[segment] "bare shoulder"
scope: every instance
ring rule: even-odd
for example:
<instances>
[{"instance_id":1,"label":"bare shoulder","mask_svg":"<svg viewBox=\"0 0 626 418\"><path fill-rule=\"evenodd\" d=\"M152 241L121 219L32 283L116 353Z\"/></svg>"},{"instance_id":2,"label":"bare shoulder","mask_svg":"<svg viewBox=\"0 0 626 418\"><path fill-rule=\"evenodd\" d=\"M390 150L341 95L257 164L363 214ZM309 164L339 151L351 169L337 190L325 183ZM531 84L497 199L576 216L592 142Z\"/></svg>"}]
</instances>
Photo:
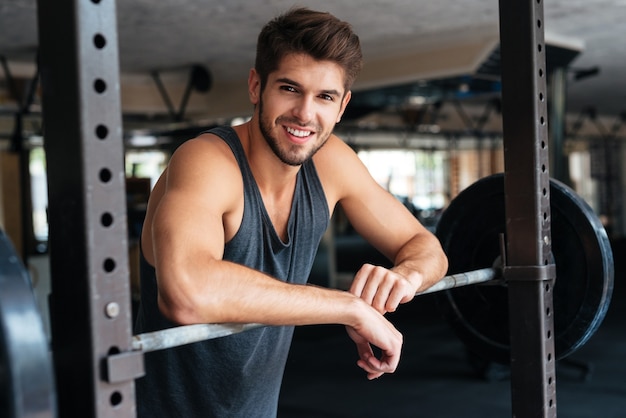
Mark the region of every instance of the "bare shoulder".
<instances>
[{"instance_id":1,"label":"bare shoulder","mask_svg":"<svg viewBox=\"0 0 626 418\"><path fill-rule=\"evenodd\" d=\"M232 187L237 180L238 166L230 147L220 138L212 134L203 134L195 138L187 141L180 145L173 154L168 164L167 171L167 191L191 189L197 192L210 184L214 186L221 184Z\"/></svg>"},{"instance_id":2,"label":"bare shoulder","mask_svg":"<svg viewBox=\"0 0 626 418\"><path fill-rule=\"evenodd\" d=\"M169 206L180 207L196 207L216 213L225 213L235 210L240 203L238 197L242 194L237 192L243 189L241 176L237 162L229 146L220 138L212 134L203 134L195 138L187 141L180 145L173 154L166 169L155 186L150 200L155 200L149 208L159 206L163 198L167 199Z\"/></svg>"},{"instance_id":3,"label":"bare shoulder","mask_svg":"<svg viewBox=\"0 0 626 418\"><path fill-rule=\"evenodd\" d=\"M208 133L204 133L197 137L189 140L180 145L173 154L167 167L184 168L185 172L191 172L194 170L204 170L211 171L214 167L225 168L229 166L236 168L236 161L232 152L228 144L216 135Z\"/></svg>"}]
</instances>

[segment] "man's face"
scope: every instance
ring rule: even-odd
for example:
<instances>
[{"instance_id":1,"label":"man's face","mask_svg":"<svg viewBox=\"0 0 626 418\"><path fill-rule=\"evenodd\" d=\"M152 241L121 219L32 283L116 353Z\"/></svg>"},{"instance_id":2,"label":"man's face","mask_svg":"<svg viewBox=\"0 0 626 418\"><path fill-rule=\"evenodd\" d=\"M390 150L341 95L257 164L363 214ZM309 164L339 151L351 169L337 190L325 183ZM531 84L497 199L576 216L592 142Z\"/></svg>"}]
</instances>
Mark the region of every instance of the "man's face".
<instances>
[{"instance_id":1,"label":"man's face","mask_svg":"<svg viewBox=\"0 0 626 418\"><path fill-rule=\"evenodd\" d=\"M260 92L260 81L254 81L254 69L251 75L251 99L257 107L260 130L271 149L283 163L295 166L300 165L313 156L328 139L335 125L339 120L350 98L350 92L344 93L344 73L340 66L335 63L327 61L317 61L304 54L293 54L285 57L276 71L270 74L263 92Z\"/></svg>"}]
</instances>

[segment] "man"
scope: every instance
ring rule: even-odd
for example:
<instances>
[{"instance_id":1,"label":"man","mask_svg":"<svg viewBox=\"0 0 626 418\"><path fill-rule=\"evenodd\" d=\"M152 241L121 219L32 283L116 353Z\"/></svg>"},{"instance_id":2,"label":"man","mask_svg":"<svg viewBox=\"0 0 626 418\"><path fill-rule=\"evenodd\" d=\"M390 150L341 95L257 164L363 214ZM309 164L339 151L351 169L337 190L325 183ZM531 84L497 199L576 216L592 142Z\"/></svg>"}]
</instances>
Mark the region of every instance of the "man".
<instances>
[{"instance_id":1,"label":"man","mask_svg":"<svg viewBox=\"0 0 626 418\"><path fill-rule=\"evenodd\" d=\"M294 325L342 323L356 344L359 358L357 362L371 380L397 369L403 337L384 316L444 276L448 265L438 241L393 197L374 181L353 151L332 133L351 97L350 88L362 64L359 40L348 25L330 14L295 8L268 23L259 35L255 68L250 71L248 85L254 112L250 121L234 128L223 127L181 144L152 192L142 234L142 298L136 331L145 332L181 324L251 322L271 325L242 333L146 355L146 376L137 382L138 413L146 417L270 417L276 415L279 390ZM392 269L365 264L355 276L350 292L305 285L318 246L336 203L341 205L355 229L395 264ZM373 354L372 345L381 349L380 359Z\"/></svg>"}]
</instances>

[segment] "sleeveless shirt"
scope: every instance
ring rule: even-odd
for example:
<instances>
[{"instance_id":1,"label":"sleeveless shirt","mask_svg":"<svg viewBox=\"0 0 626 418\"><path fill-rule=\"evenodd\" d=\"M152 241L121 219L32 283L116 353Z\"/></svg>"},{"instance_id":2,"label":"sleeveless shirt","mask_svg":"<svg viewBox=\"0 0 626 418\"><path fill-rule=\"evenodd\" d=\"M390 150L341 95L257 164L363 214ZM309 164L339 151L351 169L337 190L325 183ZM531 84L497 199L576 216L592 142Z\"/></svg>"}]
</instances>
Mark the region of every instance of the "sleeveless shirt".
<instances>
[{"instance_id":1,"label":"sleeveless shirt","mask_svg":"<svg viewBox=\"0 0 626 418\"><path fill-rule=\"evenodd\" d=\"M168 417L276 417L281 382L293 332L292 326L268 326L247 331L237 334L165 350L146 353L144 357L146 375L136 381L138 418ZM303 164L297 176L296 186L289 218L287 242L283 242L275 231L248 163L241 142L231 127L220 127L208 131L221 137L230 147L241 170L244 187L244 212L239 230L225 246L223 259L245 265L286 282L303 284L307 281L319 243L328 225L330 214L324 192L312 160ZM141 299L135 330L136 334L176 326L160 313L157 304L156 270L141 256Z\"/></svg>"}]
</instances>

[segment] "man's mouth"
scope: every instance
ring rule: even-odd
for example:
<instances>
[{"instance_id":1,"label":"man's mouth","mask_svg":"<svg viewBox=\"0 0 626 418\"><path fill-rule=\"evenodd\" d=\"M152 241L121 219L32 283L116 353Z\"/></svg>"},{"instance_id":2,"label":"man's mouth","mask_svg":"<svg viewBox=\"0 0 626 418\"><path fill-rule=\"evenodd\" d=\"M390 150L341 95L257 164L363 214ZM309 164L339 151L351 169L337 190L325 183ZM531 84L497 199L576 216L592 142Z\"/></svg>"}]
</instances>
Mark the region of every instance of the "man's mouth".
<instances>
[{"instance_id":1,"label":"man's mouth","mask_svg":"<svg viewBox=\"0 0 626 418\"><path fill-rule=\"evenodd\" d=\"M302 139L306 138L312 134L312 132L308 130L302 130L289 127L285 127L286 131L290 134L294 136Z\"/></svg>"}]
</instances>

